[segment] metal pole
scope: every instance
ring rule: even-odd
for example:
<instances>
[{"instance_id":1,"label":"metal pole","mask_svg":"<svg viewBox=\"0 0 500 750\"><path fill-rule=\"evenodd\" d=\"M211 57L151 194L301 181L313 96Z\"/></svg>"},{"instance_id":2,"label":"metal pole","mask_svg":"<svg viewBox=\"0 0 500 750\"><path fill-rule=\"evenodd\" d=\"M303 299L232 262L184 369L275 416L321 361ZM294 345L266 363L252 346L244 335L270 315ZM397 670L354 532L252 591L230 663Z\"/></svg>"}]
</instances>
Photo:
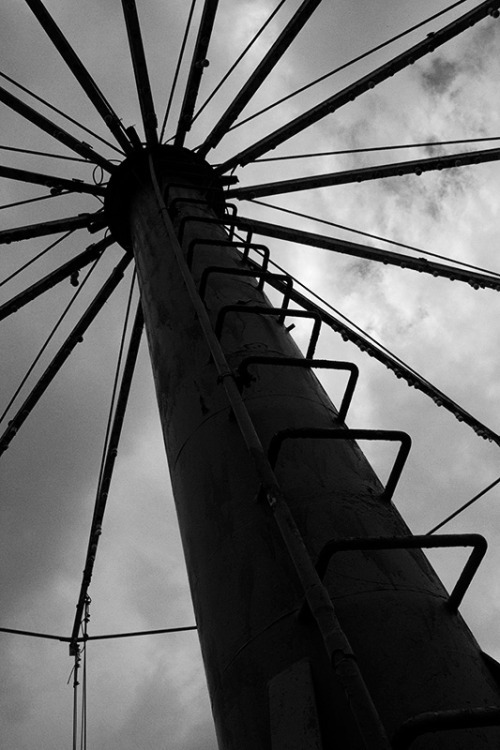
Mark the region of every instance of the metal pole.
<instances>
[{"instance_id":1,"label":"metal pole","mask_svg":"<svg viewBox=\"0 0 500 750\"><path fill-rule=\"evenodd\" d=\"M411 536L356 443L350 438L338 439L344 424L310 368L253 362L244 383L235 373L246 357L297 358L301 356L280 316L255 314L255 306L269 306L258 279L237 272L254 268L235 247L228 247L228 234L221 224L222 194L212 170L198 157L179 147L165 147L127 160L112 179L106 207L114 236L135 255L158 401L191 589L220 748L226 750L386 749L402 724L421 713L500 705L499 689L462 619L447 606L448 597L420 549L396 548L393 543L373 549L350 547L334 556L321 583L313 567L325 545L333 539ZM471 728L426 735L426 748L496 748L500 739L498 728ZM274 436L285 431L301 438L282 441L272 469L266 454ZM218 338L215 333L222 308L228 308ZM197 296L203 276L204 298ZM336 439L321 439L329 429Z\"/></svg>"}]
</instances>

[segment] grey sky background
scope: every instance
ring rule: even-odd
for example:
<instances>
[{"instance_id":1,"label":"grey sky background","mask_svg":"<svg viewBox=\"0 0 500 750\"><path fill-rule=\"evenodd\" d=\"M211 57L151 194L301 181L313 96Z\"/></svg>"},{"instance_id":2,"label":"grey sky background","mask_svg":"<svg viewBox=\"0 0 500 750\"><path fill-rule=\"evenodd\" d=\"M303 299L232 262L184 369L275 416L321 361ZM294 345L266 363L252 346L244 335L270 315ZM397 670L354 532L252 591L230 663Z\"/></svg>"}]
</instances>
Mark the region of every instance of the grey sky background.
<instances>
[{"instance_id":1,"label":"grey sky background","mask_svg":"<svg viewBox=\"0 0 500 750\"><path fill-rule=\"evenodd\" d=\"M0 461L0 626L70 635L83 566L118 344L131 272ZM492 429L499 432L499 293L316 250L271 240L272 257ZM194 624L159 426L146 347L143 341L91 588L91 635ZM490 18L281 147L274 155L499 135L500 23ZM103 749L216 750L196 634L178 634L88 644L88 746ZM268 202L498 271L499 166L491 164L274 197ZM498 450L341 338L324 332L317 356L354 360L362 373L347 423L353 427L403 429L411 434L414 447L394 500L414 533L424 533L500 475ZM54 750L71 746L72 688L66 684L73 665L65 644L0 634L0 740L8 750ZM248 109L249 114L447 6L446 1L326 0ZM141 127L120 2L52 0L46 4L126 125ZM23 2L9 2L3 10L0 32L2 70L107 139L106 130ZM489 552L461 608L482 648L500 660L499 491L497 487L442 531L483 533L489 541ZM208 161L220 162L477 4L469 3L230 134ZM2 323L0 381L1 402L5 404L75 289L67 282ZM163 116L189 4L152 0L139 6L158 115ZM222 0L200 101L207 95L277 3L258 0ZM242 184L432 155L434 148L251 165L237 172ZM187 145L196 147L300 3L290 0L246 60L195 124ZM2 229L99 209L99 203L84 196L65 196L0 212ZM5 300L97 239L82 230L59 245L42 260L0 290ZM72 154L2 106L0 124L2 145ZM83 164L1 152L2 164L92 180L92 169ZM361 242L360 236L244 202L239 213ZM1 247L2 278L49 245L51 238ZM453 586L467 555L462 551L447 551L430 556L447 586ZM44 194L43 189L0 180L0 205ZM93 290L123 254L115 247L103 258L88 284ZM386 479L394 453L365 447L382 479ZM112 159L120 156L54 116L55 120ZM343 380L324 376L324 382L334 402L339 403ZM166 134L175 130L179 96ZM308 330L297 327L297 339L305 345ZM89 299L83 292L76 311L85 309ZM63 330L69 332L77 317L73 314Z\"/></svg>"}]
</instances>

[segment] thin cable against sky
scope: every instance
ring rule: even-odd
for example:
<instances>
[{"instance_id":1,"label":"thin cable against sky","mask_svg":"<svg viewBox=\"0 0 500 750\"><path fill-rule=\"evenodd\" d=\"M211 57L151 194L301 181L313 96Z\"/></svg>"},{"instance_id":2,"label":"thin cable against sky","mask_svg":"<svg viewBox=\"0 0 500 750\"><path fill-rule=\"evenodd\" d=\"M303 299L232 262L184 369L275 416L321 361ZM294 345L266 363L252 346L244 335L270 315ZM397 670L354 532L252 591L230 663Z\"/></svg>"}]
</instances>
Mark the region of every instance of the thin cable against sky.
<instances>
[{"instance_id":1,"label":"thin cable against sky","mask_svg":"<svg viewBox=\"0 0 500 750\"><path fill-rule=\"evenodd\" d=\"M14 272L0 282L0 287L3 286L14 278L38 260L64 240L72 234L75 230L73 229L68 232L45 248L39 253L24 264Z\"/></svg>"},{"instance_id":2,"label":"thin cable against sky","mask_svg":"<svg viewBox=\"0 0 500 750\"><path fill-rule=\"evenodd\" d=\"M473 138L457 140L439 141L431 141L423 143L403 144L384 146L350 149L339 150L324 152L315 152L311 153L272 157L265 157L256 159L253 163L258 163L282 161L295 160L299 159L362 153L369 153L404 149L423 148L428 148L436 146L451 145L456 145L468 143L499 141L500 137L485 137L481 138Z\"/></svg>"},{"instance_id":3,"label":"thin cable against sky","mask_svg":"<svg viewBox=\"0 0 500 750\"><path fill-rule=\"evenodd\" d=\"M32 150L12 147L1 145L0 150L3 150L13 152L22 153L30 155L34 155L44 157L85 163L92 164L91 162L87 160L82 158L51 153Z\"/></svg>"},{"instance_id":4,"label":"thin cable against sky","mask_svg":"<svg viewBox=\"0 0 500 750\"><path fill-rule=\"evenodd\" d=\"M26 199L22 201L18 201L13 203L0 205L0 210L16 207L28 204L51 199L65 195L71 194L67 191L63 191L34 198L30 199Z\"/></svg>"},{"instance_id":5,"label":"thin cable against sky","mask_svg":"<svg viewBox=\"0 0 500 750\"><path fill-rule=\"evenodd\" d=\"M248 52L274 18L286 1L287 0L281 0L281 1L253 37L240 55L222 78L218 85L213 90L191 119L193 124L216 94Z\"/></svg>"},{"instance_id":6,"label":"thin cable against sky","mask_svg":"<svg viewBox=\"0 0 500 750\"><path fill-rule=\"evenodd\" d=\"M488 492L500 483L500 477L499 477L491 483L485 488L468 501L461 506L442 521L431 529L427 534L432 534L441 528L450 521L455 518L464 511L476 502Z\"/></svg>"},{"instance_id":7,"label":"thin cable against sky","mask_svg":"<svg viewBox=\"0 0 500 750\"><path fill-rule=\"evenodd\" d=\"M39 361L43 353L56 333L58 329L66 317L74 303L85 287L87 282L102 256L101 254L94 262L67 305L53 327L38 353L19 384L0 417L0 424L4 420L23 387ZM57 241L60 242L68 235Z\"/></svg>"},{"instance_id":8,"label":"thin cable against sky","mask_svg":"<svg viewBox=\"0 0 500 750\"><path fill-rule=\"evenodd\" d=\"M175 70L172 84L167 105L160 132L159 141L162 143L170 112L179 74L190 29L193 14L197 0L192 0L183 38Z\"/></svg>"},{"instance_id":9,"label":"thin cable against sky","mask_svg":"<svg viewBox=\"0 0 500 750\"><path fill-rule=\"evenodd\" d=\"M39 96L26 87L4 73L0 72L0 76L39 102L79 128L86 132L118 153L123 154L121 149L97 134L85 126L50 103L45 99Z\"/></svg>"},{"instance_id":10,"label":"thin cable against sky","mask_svg":"<svg viewBox=\"0 0 500 750\"><path fill-rule=\"evenodd\" d=\"M136 278L136 272L134 268L131 280L126 306L116 365L107 422L103 444L97 487L101 485L108 447L110 433L112 428L113 414L115 406L120 374L123 358L127 331L129 324L132 300Z\"/></svg>"},{"instance_id":11,"label":"thin cable against sky","mask_svg":"<svg viewBox=\"0 0 500 750\"><path fill-rule=\"evenodd\" d=\"M500 277L500 272L496 272L455 259L428 251L424 249L420 248L360 230L306 214L255 199L249 201L257 204L293 215L340 229L373 239L416 252L420 253L479 272L489 274L495 277Z\"/></svg>"},{"instance_id":12,"label":"thin cable against sky","mask_svg":"<svg viewBox=\"0 0 500 750\"><path fill-rule=\"evenodd\" d=\"M359 55L326 74L303 86L235 124L228 128L228 132L233 130L247 123L257 117L271 110L280 104L285 102L332 76L373 54L427 24L458 6L469 0L458 0L458 1L421 22L392 37L384 42Z\"/></svg>"}]
</instances>

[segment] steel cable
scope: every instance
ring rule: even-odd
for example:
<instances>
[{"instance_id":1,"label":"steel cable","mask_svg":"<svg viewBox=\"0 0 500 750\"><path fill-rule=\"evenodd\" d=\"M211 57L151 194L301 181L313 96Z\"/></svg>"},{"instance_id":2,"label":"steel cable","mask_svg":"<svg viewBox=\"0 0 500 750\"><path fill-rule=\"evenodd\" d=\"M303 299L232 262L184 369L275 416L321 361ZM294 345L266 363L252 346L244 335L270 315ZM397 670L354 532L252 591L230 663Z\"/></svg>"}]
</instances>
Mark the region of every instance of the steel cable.
<instances>
[{"instance_id":1,"label":"steel cable","mask_svg":"<svg viewBox=\"0 0 500 750\"><path fill-rule=\"evenodd\" d=\"M482 497L490 490L496 486L500 483L500 477L499 477L491 483L485 488L468 501L461 506L442 521L427 532L428 535L432 534L441 528L447 523L456 517L476 502Z\"/></svg>"},{"instance_id":2,"label":"steel cable","mask_svg":"<svg viewBox=\"0 0 500 750\"><path fill-rule=\"evenodd\" d=\"M42 201L58 197L62 195L69 195L69 191L66 191L55 194L51 194L16 202L10 204L6 204L0 205L0 210L21 206L40 201Z\"/></svg>"},{"instance_id":3,"label":"steel cable","mask_svg":"<svg viewBox=\"0 0 500 750\"><path fill-rule=\"evenodd\" d=\"M93 137L122 155L123 151L85 126L50 103L46 100L36 94L26 87L4 73L0 71L0 76L39 102L79 128L83 130Z\"/></svg>"},{"instance_id":4,"label":"steel cable","mask_svg":"<svg viewBox=\"0 0 500 750\"><path fill-rule=\"evenodd\" d=\"M286 0L281 0L281 1L254 36L233 64L226 73L218 84L193 116L191 124L195 121L213 98L241 61L282 7Z\"/></svg>"},{"instance_id":5,"label":"steel cable","mask_svg":"<svg viewBox=\"0 0 500 750\"><path fill-rule=\"evenodd\" d=\"M306 214L255 199L253 199L249 202L257 204L303 218L357 234L389 244L423 254L441 260L459 265L465 268L483 273L489 274L495 277L500 277L500 272L493 271L456 259L445 256L420 248L370 233Z\"/></svg>"},{"instance_id":6,"label":"steel cable","mask_svg":"<svg viewBox=\"0 0 500 750\"><path fill-rule=\"evenodd\" d=\"M10 275L0 282L0 287L3 286L27 268L38 260L57 245L67 238L76 230L72 229L65 234L57 240L52 243L33 258L28 261L22 266Z\"/></svg>"},{"instance_id":7,"label":"steel cable","mask_svg":"<svg viewBox=\"0 0 500 750\"><path fill-rule=\"evenodd\" d=\"M26 154L52 158L64 160L73 161L90 164L92 163L90 161L83 158L51 153L19 148L0 145L0 150L9 151Z\"/></svg>"},{"instance_id":8,"label":"steel cable","mask_svg":"<svg viewBox=\"0 0 500 750\"><path fill-rule=\"evenodd\" d=\"M102 256L101 254L94 262L80 285L72 297L70 301L57 321L52 330L33 361L7 405L0 417L0 424L4 420L10 409L44 352L73 305L85 286L89 278Z\"/></svg>"},{"instance_id":9,"label":"steel cable","mask_svg":"<svg viewBox=\"0 0 500 750\"><path fill-rule=\"evenodd\" d=\"M319 83L336 74L402 38L469 0L459 0L453 4L400 33L396 35L336 68L328 73L301 87L290 94L280 99L228 128L228 132L241 126L261 115Z\"/></svg>"},{"instance_id":10,"label":"steel cable","mask_svg":"<svg viewBox=\"0 0 500 750\"><path fill-rule=\"evenodd\" d=\"M177 62L166 110L163 120L161 128L159 141L162 143L172 103L182 62L184 55L185 48L191 25L192 17L197 0L192 0L184 34Z\"/></svg>"},{"instance_id":11,"label":"steel cable","mask_svg":"<svg viewBox=\"0 0 500 750\"><path fill-rule=\"evenodd\" d=\"M437 406L442 406L448 411L460 422L465 422L480 438L500 444L500 436L468 413L456 402L438 389L425 378L363 329L278 264L270 260L271 266L288 275L290 279L304 289L306 293L315 298L338 317L331 316L322 308L303 295L292 293L291 298L295 300L297 295L303 299L298 301L302 306L309 304L318 311L323 313L331 318L334 325L328 324L346 340L349 341L362 351L375 358L395 374L397 378L402 378L411 386L421 391L431 399Z\"/></svg>"},{"instance_id":12,"label":"steel cable","mask_svg":"<svg viewBox=\"0 0 500 750\"><path fill-rule=\"evenodd\" d=\"M474 138L444 141L433 141L421 143L407 144L400 144L396 145L340 150L324 152L317 152L284 156L270 157L265 157L255 160L254 163L259 163L291 160L329 156L343 155L361 153L370 153L384 151L419 148L427 148L437 146L496 141L500 141L500 137L483 137L481 138Z\"/></svg>"},{"instance_id":13,"label":"steel cable","mask_svg":"<svg viewBox=\"0 0 500 750\"><path fill-rule=\"evenodd\" d=\"M113 415L115 407L119 381L119 377L122 364L127 331L129 323L131 306L136 277L135 267L132 276L131 283L126 308L116 367L107 422L97 486L101 486L108 448L110 432L112 427Z\"/></svg>"}]
</instances>

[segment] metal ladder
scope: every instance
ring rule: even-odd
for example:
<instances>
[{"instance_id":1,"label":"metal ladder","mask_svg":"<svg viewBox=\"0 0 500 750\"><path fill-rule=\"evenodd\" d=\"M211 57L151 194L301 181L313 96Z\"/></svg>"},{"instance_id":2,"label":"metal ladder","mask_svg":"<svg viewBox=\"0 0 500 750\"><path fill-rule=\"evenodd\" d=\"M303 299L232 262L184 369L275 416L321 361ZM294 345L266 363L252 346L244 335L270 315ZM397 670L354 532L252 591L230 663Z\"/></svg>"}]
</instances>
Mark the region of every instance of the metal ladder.
<instances>
[{"instance_id":1,"label":"metal ladder","mask_svg":"<svg viewBox=\"0 0 500 750\"><path fill-rule=\"evenodd\" d=\"M190 270L195 251L202 245L212 244L234 250L247 265L245 269L211 266L204 269L198 289L198 294L203 303L210 278L217 274L226 274L257 279L259 291L266 283L284 294L281 307L234 305L222 307L218 312L214 328L217 339L221 341L227 316L233 312L274 317L281 326L290 317L308 318L313 320L313 327L305 358L295 358L259 355L252 355L242 359L232 374L241 394L251 388L253 380L252 370L254 366L342 370L350 373L338 414L340 420L344 422L353 396L359 372L357 366L350 362L316 359L314 355L323 322L347 338L346 332L339 329L338 321L293 288L293 280L286 274L269 272L269 250L265 245L253 243L250 229L245 240L234 240L235 209L231 215L220 219L186 215L180 224L179 239L181 244L187 222L213 223L229 229L228 241L210 240L194 240L188 247L186 261ZM329 540L321 550L315 564L316 575L322 581L335 554L358 550L424 549L439 548L472 547L472 551L446 604L451 617L455 614L486 552L486 540L480 534L442 534L410 536L349 538ZM487 726L500 726L500 707L481 707L425 712L407 719L394 734L391 741L387 738L373 703L370 708L373 714L368 723L372 725L363 732L364 711L357 717L362 736L367 748L383 748L397 750L409 748L416 739L428 733ZM390 503L412 444L408 434L399 431L338 428L325 429L304 427L284 430L275 433L269 444L266 460L274 471L282 444L288 440L320 439L325 440L379 440L400 442L400 447L380 501ZM249 254L253 251L262 258L261 264L251 260ZM295 309L288 307L291 300L302 306ZM183 203L203 201L180 198ZM361 349L370 349L362 342L357 342Z\"/></svg>"}]
</instances>

